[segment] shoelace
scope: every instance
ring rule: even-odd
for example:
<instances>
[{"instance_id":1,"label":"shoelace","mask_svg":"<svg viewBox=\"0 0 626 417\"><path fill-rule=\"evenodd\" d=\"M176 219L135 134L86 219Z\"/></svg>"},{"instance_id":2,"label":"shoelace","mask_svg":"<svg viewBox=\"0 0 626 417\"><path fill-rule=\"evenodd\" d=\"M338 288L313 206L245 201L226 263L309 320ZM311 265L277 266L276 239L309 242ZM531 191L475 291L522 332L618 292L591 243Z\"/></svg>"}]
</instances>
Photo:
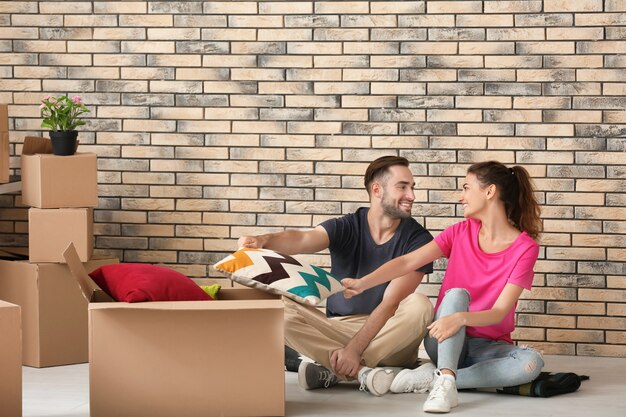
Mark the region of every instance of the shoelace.
<instances>
[{"instance_id":1,"label":"shoelace","mask_svg":"<svg viewBox=\"0 0 626 417\"><path fill-rule=\"evenodd\" d=\"M324 381L324 388L327 388L332 384L335 377L331 372L327 370L324 370L320 372L320 380Z\"/></svg>"},{"instance_id":2,"label":"shoelace","mask_svg":"<svg viewBox=\"0 0 626 417\"><path fill-rule=\"evenodd\" d=\"M367 374L370 372L365 372L359 380L360 384L359 391L362 391L369 392L369 390L366 384L367 378Z\"/></svg>"},{"instance_id":3,"label":"shoelace","mask_svg":"<svg viewBox=\"0 0 626 417\"><path fill-rule=\"evenodd\" d=\"M434 386L428 397L427 401L438 399L445 399L446 393L452 385L451 381L445 378L444 377L441 381L437 381Z\"/></svg>"}]
</instances>

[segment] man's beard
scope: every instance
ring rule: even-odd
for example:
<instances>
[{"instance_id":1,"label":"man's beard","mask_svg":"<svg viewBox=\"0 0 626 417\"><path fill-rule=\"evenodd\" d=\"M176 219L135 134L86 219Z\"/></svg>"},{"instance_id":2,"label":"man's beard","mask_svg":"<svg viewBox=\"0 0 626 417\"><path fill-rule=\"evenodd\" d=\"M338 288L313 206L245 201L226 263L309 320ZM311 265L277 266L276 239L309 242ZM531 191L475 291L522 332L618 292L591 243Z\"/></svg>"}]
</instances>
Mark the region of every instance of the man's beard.
<instances>
[{"instance_id":1,"label":"man's beard","mask_svg":"<svg viewBox=\"0 0 626 417\"><path fill-rule=\"evenodd\" d=\"M407 212L396 206L388 202L384 193L383 198L381 203L384 214L391 218L396 219L410 218L412 213Z\"/></svg>"}]
</instances>

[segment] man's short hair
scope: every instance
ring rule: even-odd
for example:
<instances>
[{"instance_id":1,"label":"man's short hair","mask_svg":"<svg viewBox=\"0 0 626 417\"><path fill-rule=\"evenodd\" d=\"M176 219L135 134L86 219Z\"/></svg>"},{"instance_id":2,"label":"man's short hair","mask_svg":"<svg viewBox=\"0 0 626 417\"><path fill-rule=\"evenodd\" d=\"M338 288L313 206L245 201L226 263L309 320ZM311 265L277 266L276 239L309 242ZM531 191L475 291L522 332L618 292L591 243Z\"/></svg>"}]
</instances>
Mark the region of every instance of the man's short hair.
<instances>
[{"instance_id":1,"label":"man's short hair","mask_svg":"<svg viewBox=\"0 0 626 417\"><path fill-rule=\"evenodd\" d=\"M389 167L397 165L401 165L407 167L409 166L409 162L406 158L397 156L383 156L373 161L368 167L365 173L364 180L364 185L369 195L371 191L370 187L373 181L383 178L389 171Z\"/></svg>"}]
</instances>

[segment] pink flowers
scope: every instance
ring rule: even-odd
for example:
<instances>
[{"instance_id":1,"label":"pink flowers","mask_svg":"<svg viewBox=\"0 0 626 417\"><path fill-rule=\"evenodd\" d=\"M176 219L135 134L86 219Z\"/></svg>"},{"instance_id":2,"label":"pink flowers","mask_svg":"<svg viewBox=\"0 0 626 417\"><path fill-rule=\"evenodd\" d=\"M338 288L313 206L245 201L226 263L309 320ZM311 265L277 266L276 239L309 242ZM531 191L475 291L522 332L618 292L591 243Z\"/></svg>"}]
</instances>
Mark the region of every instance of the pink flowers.
<instances>
[{"instance_id":1,"label":"pink flowers","mask_svg":"<svg viewBox=\"0 0 626 417\"><path fill-rule=\"evenodd\" d=\"M41 127L56 131L73 131L79 126L85 125L85 121L79 118L84 114L90 112L84 104L81 97L75 94L71 99L65 95L57 98L48 95L44 97L40 106L40 112L43 119Z\"/></svg>"}]
</instances>

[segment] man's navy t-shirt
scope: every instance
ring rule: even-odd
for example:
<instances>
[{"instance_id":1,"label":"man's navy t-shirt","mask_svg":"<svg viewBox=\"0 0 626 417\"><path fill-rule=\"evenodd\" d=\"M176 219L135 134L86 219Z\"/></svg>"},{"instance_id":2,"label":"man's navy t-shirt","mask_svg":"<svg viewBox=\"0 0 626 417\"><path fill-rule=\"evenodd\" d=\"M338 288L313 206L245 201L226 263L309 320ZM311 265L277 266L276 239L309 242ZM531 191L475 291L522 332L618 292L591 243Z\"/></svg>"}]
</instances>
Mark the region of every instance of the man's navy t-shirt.
<instances>
[{"instance_id":1,"label":"man's navy t-shirt","mask_svg":"<svg viewBox=\"0 0 626 417\"><path fill-rule=\"evenodd\" d=\"M412 218L402 219L392 238L388 241L380 245L376 244L371 236L367 219L368 208L362 207L354 213L338 218L327 220L320 224L326 231L330 239L331 273L341 279L346 277L360 278L368 274L390 260L410 252L424 245L433 239L431 234ZM328 298L326 304L327 313L328 317L362 314L370 314L381 302L388 283L384 283L368 290L350 299L345 299L342 292L335 294ZM432 262L418 270L427 274L432 272Z\"/></svg>"}]
</instances>

